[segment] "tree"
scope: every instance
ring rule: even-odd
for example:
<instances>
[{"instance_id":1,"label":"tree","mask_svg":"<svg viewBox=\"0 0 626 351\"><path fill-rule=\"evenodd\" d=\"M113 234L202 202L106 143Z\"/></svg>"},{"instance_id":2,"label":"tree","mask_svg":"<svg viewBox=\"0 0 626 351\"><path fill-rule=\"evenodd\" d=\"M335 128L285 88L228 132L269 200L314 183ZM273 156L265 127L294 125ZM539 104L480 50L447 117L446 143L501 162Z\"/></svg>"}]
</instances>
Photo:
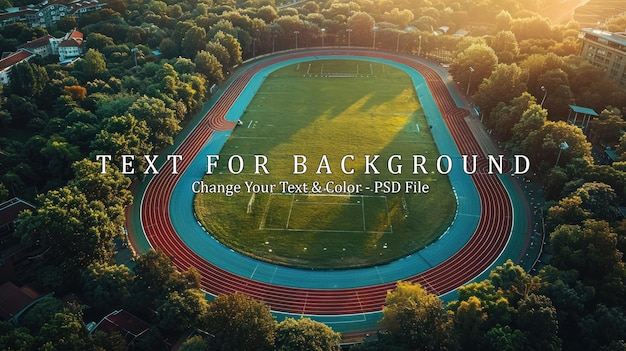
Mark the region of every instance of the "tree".
<instances>
[{"instance_id":1,"label":"tree","mask_svg":"<svg viewBox=\"0 0 626 351\"><path fill-rule=\"evenodd\" d=\"M218 42L225 47L229 55L229 61L227 67L231 68L242 63L242 50L240 44L234 36L222 32L218 32L214 37L212 41Z\"/></svg>"},{"instance_id":2,"label":"tree","mask_svg":"<svg viewBox=\"0 0 626 351\"><path fill-rule=\"evenodd\" d=\"M550 265L542 269L539 273L542 283L539 293L549 297L557 311L557 317L559 329L559 335L563 341L563 349L576 349L576 345L582 343L579 323L586 313L586 306L591 304L595 296L595 289L590 286L585 286L579 279L579 273L575 270L560 270Z\"/></svg>"},{"instance_id":3,"label":"tree","mask_svg":"<svg viewBox=\"0 0 626 351\"><path fill-rule=\"evenodd\" d=\"M60 19L60 20L56 22L56 28L61 31L66 33L78 27L77 21L75 16L65 16Z\"/></svg>"},{"instance_id":4,"label":"tree","mask_svg":"<svg viewBox=\"0 0 626 351\"><path fill-rule=\"evenodd\" d=\"M71 96L73 100L78 101L84 101L87 95L87 91L86 88L79 85L71 85L73 86L68 86L64 87L64 91L69 95Z\"/></svg>"},{"instance_id":5,"label":"tree","mask_svg":"<svg viewBox=\"0 0 626 351\"><path fill-rule=\"evenodd\" d=\"M159 320L158 325L163 330L181 332L193 327L197 327L207 311L208 303L204 293L198 289L186 289L181 292L173 291L168 295L163 303L157 310Z\"/></svg>"},{"instance_id":6,"label":"tree","mask_svg":"<svg viewBox=\"0 0 626 351\"><path fill-rule=\"evenodd\" d=\"M347 23L348 27L352 30L351 41L351 45L356 46L372 46L373 40L375 21L373 17L369 13L359 11L353 14L347 19Z\"/></svg>"},{"instance_id":7,"label":"tree","mask_svg":"<svg viewBox=\"0 0 626 351\"><path fill-rule=\"evenodd\" d=\"M210 53L206 51L199 51L194 59L197 69L197 71L205 76L209 82L216 84L220 84L224 80L223 71L223 67L217 57Z\"/></svg>"},{"instance_id":8,"label":"tree","mask_svg":"<svg viewBox=\"0 0 626 351\"><path fill-rule=\"evenodd\" d=\"M443 350L451 348L454 343L452 332L453 325L452 316L443 307L443 303L436 295L430 294L419 285L400 281L392 292L388 292L383 309L383 318L380 322L398 342L409 349L432 350Z\"/></svg>"},{"instance_id":9,"label":"tree","mask_svg":"<svg viewBox=\"0 0 626 351\"><path fill-rule=\"evenodd\" d=\"M498 62L497 56L492 48L484 44L473 44L459 53L454 61L450 66L450 73L455 81L459 83L464 90L468 90L470 94L474 93L481 82L492 74Z\"/></svg>"},{"instance_id":10,"label":"tree","mask_svg":"<svg viewBox=\"0 0 626 351\"><path fill-rule=\"evenodd\" d=\"M510 303L514 304L521 299L526 297L540 287L540 283L538 279L525 272L521 266L515 265L509 258L505 263L494 268L489 274L489 278L496 289L502 290L504 295Z\"/></svg>"},{"instance_id":11,"label":"tree","mask_svg":"<svg viewBox=\"0 0 626 351\"><path fill-rule=\"evenodd\" d=\"M535 98L525 91L520 96L513 98L509 103L501 102L498 103L485 120L486 125L495 132L496 137L505 142L510 140L512 136L512 130L515 124L520 121L522 115L532 104L536 104Z\"/></svg>"},{"instance_id":12,"label":"tree","mask_svg":"<svg viewBox=\"0 0 626 351\"><path fill-rule=\"evenodd\" d=\"M179 350L182 351L206 351L210 350L209 345L209 344L203 337L199 335L196 335L186 340L185 341L182 345Z\"/></svg>"},{"instance_id":13,"label":"tree","mask_svg":"<svg viewBox=\"0 0 626 351\"><path fill-rule=\"evenodd\" d=\"M509 325L501 326L499 325L486 332L485 336L486 342L484 346L486 350L499 351L503 350L512 351L526 351L525 344L526 346L526 337L524 333L518 329L512 329Z\"/></svg>"},{"instance_id":14,"label":"tree","mask_svg":"<svg viewBox=\"0 0 626 351\"><path fill-rule=\"evenodd\" d=\"M562 340L557 336L558 326L558 322L556 316L556 311L548 297L542 295L530 294L519 301L515 321L526 337L525 345L527 350L561 350Z\"/></svg>"},{"instance_id":15,"label":"tree","mask_svg":"<svg viewBox=\"0 0 626 351\"><path fill-rule=\"evenodd\" d=\"M107 70L106 63L102 54L98 51L94 49L88 49L86 53L84 54L83 59L82 71L88 81L95 78L101 78Z\"/></svg>"},{"instance_id":16,"label":"tree","mask_svg":"<svg viewBox=\"0 0 626 351\"><path fill-rule=\"evenodd\" d=\"M220 350L230 350L234 349L243 351L262 350L271 350L274 340L275 322L268 307L262 302L256 301L249 297L240 293L235 293L231 295L220 295L209 305L207 313L204 319L205 329L215 336L215 341Z\"/></svg>"},{"instance_id":17,"label":"tree","mask_svg":"<svg viewBox=\"0 0 626 351\"><path fill-rule=\"evenodd\" d=\"M50 320L57 313L62 311L64 307L63 302L52 296L46 296L39 300L20 317L20 325L33 331L37 331L42 327L44 323Z\"/></svg>"},{"instance_id":18,"label":"tree","mask_svg":"<svg viewBox=\"0 0 626 351\"><path fill-rule=\"evenodd\" d=\"M227 49L223 45L218 42L210 41L212 42L207 43L206 47L206 51L211 54L215 56L219 62L222 68L222 72L225 73L230 63L230 55Z\"/></svg>"},{"instance_id":19,"label":"tree","mask_svg":"<svg viewBox=\"0 0 626 351\"><path fill-rule=\"evenodd\" d=\"M312 320L308 318L302 318L298 320L291 318L287 318L277 325L275 336L275 350L280 351L296 351L304 349L314 351L339 351L341 338L339 333L334 332L331 328L324 324Z\"/></svg>"},{"instance_id":20,"label":"tree","mask_svg":"<svg viewBox=\"0 0 626 351\"><path fill-rule=\"evenodd\" d=\"M130 298L133 302L131 307L147 314L149 310L155 310L167 297L170 293L175 291L180 292L192 288L200 289L200 279L199 275L195 269L191 269L183 273L177 271L170 258L161 251L152 250L139 257L133 270L135 277L130 290Z\"/></svg>"},{"instance_id":21,"label":"tree","mask_svg":"<svg viewBox=\"0 0 626 351\"><path fill-rule=\"evenodd\" d=\"M551 234L550 238L554 251L554 255L551 264L560 269L565 270L573 269L579 272L581 280L587 284L596 285L608 274L621 266L622 253L616 250L617 236L610 228L607 222L589 219L585 221L582 226L578 225L561 225Z\"/></svg>"},{"instance_id":22,"label":"tree","mask_svg":"<svg viewBox=\"0 0 626 351\"><path fill-rule=\"evenodd\" d=\"M13 94L24 97L38 97L43 92L45 87L49 80L47 72L44 68L36 64L27 62L22 62L13 66L9 74L9 78L8 91Z\"/></svg>"},{"instance_id":23,"label":"tree","mask_svg":"<svg viewBox=\"0 0 626 351\"><path fill-rule=\"evenodd\" d=\"M498 62L510 64L513 63L519 54L519 49L517 41L514 34L509 31L499 31L496 35L491 41L490 45L494 50L498 58Z\"/></svg>"},{"instance_id":24,"label":"tree","mask_svg":"<svg viewBox=\"0 0 626 351\"><path fill-rule=\"evenodd\" d=\"M91 33L86 37L85 44L88 48L92 48L101 52L105 47L114 45L115 44L112 38L100 33Z\"/></svg>"},{"instance_id":25,"label":"tree","mask_svg":"<svg viewBox=\"0 0 626 351\"><path fill-rule=\"evenodd\" d=\"M545 101L543 106L547 109L552 120L566 120L569 110L568 105L574 103L574 96L571 90L567 73L560 69L552 69L538 76L537 80L538 86L543 86L547 93Z\"/></svg>"},{"instance_id":26,"label":"tree","mask_svg":"<svg viewBox=\"0 0 626 351\"><path fill-rule=\"evenodd\" d=\"M80 351L88 349L89 343L89 336L83 320L83 315L79 308L66 308L61 312L56 313L48 322L44 323L39 331L39 336L43 339L45 343L49 343L54 346L56 350Z\"/></svg>"},{"instance_id":27,"label":"tree","mask_svg":"<svg viewBox=\"0 0 626 351\"><path fill-rule=\"evenodd\" d=\"M10 322L0 321L0 349L5 350L25 350L36 349L36 342L34 337L27 328L14 326Z\"/></svg>"},{"instance_id":28,"label":"tree","mask_svg":"<svg viewBox=\"0 0 626 351\"><path fill-rule=\"evenodd\" d=\"M599 117L591 119L590 127L594 134L604 143L611 146L616 145L619 141L621 130L626 127L626 121L623 120L621 112L618 108L607 108L602 111Z\"/></svg>"},{"instance_id":29,"label":"tree","mask_svg":"<svg viewBox=\"0 0 626 351\"><path fill-rule=\"evenodd\" d=\"M181 129L178 118L176 118L175 111L167 107L164 101L158 98L153 97L143 96L133 103L127 111L139 120L144 121L151 131L148 141L157 148L159 148L173 144L173 138Z\"/></svg>"},{"instance_id":30,"label":"tree","mask_svg":"<svg viewBox=\"0 0 626 351\"><path fill-rule=\"evenodd\" d=\"M131 181L118 170L113 167L108 168L104 175L101 171L101 163L84 159L73 164L72 167L75 176L69 183L70 186L76 186L86 197L90 201L101 201L106 208L107 214L114 224L120 227L124 225L124 209L132 203L133 198L129 189Z\"/></svg>"},{"instance_id":31,"label":"tree","mask_svg":"<svg viewBox=\"0 0 626 351\"><path fill-rule=\"evenodd\" d=\"M197 52L201 50L205 47L206 43L207 35L205 29L197 26L193 26L188 30L186 31L182 41L182 51L185 56L190 58L194 58Z\"/></svg>"},{"instance_id":32,"label":"tree","mask_svg":"<svg viewBox=\"0 0 626 351\"><path fill-rule=\"evenodd\" d=\"M52 190L37 197L39 207L34 211L21 212L16 224L16 232L24 242L33 243L37 242L44 247L49 247L49 254L48 267L53 276L48 277L47 284L57 287L63 285L67 287L77 283L76 279L89 264L96 262L103 263L108 262L112 259L114 251L113 239L120 235L121 231L109 218L101 201L88 201L85 195L75 187L64 187L57 190Z\"/></svg>"},{"instance_id":33,"label":"tree","mask_svg":"<svg viewBox=\"0 0 626 351\"><path fill-rule=\"evenodd\" d=\"M103 129L95 138L91 146L92 150L91 159L95 159L95 155L102 154L113 155L113 159L117 162L121 162L121 155L127 154L138 155L147 155L152 153L153 146L148 140L150 134L150 130L147 126L145 121L138 121L133 115L127 114L120 116L115 116L107 118L103 121Z\"/></svg>"},{"instance_id":34,"label":"tree","mask_svg":"<svg viewBox=\"0 0 626 351\"><path fill-rule=\"evenodd\" d=\"M94 263L89 266L82 274L82 285L86 300L94 308L102 310L120 305L130 297L129 289L134 276L128 267L121 265L113 265Z\"/></svg>"},{"instance_id":35,"label":"tree","mask_svg":"<svg viewBox=\"0 0 626 351\"><path fill-rule=\"evenodd\" d=\"M527 72L524 71L515 64L508 65L506 64L498 64L492 74L479 85L479 89L475 96L475 99L483 114L490 115L493 108L500 102L508 102L521 95L526 91Z\"/></svg>"}]
</instances>

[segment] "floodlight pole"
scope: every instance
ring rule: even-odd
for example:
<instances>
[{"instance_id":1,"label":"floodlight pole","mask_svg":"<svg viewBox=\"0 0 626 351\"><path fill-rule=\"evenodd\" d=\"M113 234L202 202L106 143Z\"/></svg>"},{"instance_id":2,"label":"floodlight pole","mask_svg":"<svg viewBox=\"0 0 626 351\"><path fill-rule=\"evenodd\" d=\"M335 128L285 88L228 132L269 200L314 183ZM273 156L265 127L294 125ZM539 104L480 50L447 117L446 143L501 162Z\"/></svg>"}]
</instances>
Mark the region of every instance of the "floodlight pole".
<instances>
[{"instance_id":1,"label":"floodlight pole","mask_svg":"<svg viewBox=\"0 0 626 351\"><path fill-rule=\"evenodd\" d=\"M397 39L396 52L399 52L400 36L403 33L400 31L398 31Z\"/></svg>"},{"instance_id":2,"label":"floodlight pole","mask_svg":"<svg viewBox=\"0 0 626 351\"><path fill-rule=\"evenodd\" d=\"M376 33L378 29L377 25L376 27L375 25L373 28L373 44L372 49L375 50L376 48Z\"/></svg>"},{"instance_id":3,"label":"floodlight pole","mask_svg":"<svg viewBox=\"0 0 626 351\"><path fill-rule=\"evenodd\" d=\"M418 52L418 56L421 56L422 42L422 35L419 35L419 43Z\"/></svg>"},{"instance_id":4,"label":"floodlight pole","mask_svg":"<svg viewBox=\"0 0 626 351\"><path fill-rule=\"evenodd\" d=\"M565 141L559 144L559 151L555 165L555 167L558 166L559 161L561 156L562 151L568 149L569 147L569 145Z\"/></svg>"},{"instance_id":5,"label":"floodlight pole","mask_svg":"<svg viewBox=\"0 0 626 351\"><path fill-rule=\"evenodd\" d=\"M321 31L322 35L321 33L322 41L322 47L324 47L324 42L326 29L324 28L322 28Z\"/></svg>"},{"instance_id":6,"label":"floodlight pole","mask_svg":"<svg viewBox=\"0 0 626 351\"><path fill-rule=\"evenodd\" d=\"M345 30L348 32L348 47L351 47L351 35L352 29L349 28Z\"/></svg>"},{"instance_id":7,"label":"floodlight pole","mask_svg":"<svg viewBox=\"0 0 626 351\"><path fill-rule=\"evenodd\" d=\"M298 49L298 37L299 31L295 30L297 31L292 32L295 34L295 49Z\"/></svg>"},{"instance_id":8,"label":"floodlight pole","mask_svg":"<svg viewBox=\"0 0 626 351\"><path fill-rule=\"evenodd\" d=\"M540 104L540 105L543 109L543 105L547 96L547 89L546 87L542 85L541 88L541 89L544 93L544 95Z\"/></svg>"}]
</instances>

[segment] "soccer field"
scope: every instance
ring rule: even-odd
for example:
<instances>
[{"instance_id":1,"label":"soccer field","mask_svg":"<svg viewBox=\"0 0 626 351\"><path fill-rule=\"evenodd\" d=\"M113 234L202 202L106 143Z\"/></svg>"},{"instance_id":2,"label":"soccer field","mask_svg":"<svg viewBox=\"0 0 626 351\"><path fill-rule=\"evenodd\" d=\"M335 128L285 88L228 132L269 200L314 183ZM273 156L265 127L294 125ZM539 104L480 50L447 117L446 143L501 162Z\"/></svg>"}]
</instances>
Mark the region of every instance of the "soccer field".
<instances>
[{"instance_id":1,"label":"soccer field","mask_svg":"<svg viewBox=\"0 0 626 351\"><path fill-rule=\"evenodd\" d=\"M409 77L398 69L378 63L349 60L316 60L285 67L269 75L241 117L242 125L236 128L220 154L220 162L212 175L207 175L203 181L208 184L241 184L242 192L232 195L205 193L196 195L194 202L196 214L204 227L218 240L235 250L265 261L305 268L328 269L359 267L385 263L413 253L437 239L449 225L454 217L456 201L447 177L433 172L438 152ZM310 191L313 183L341 185L344 181L361 187L351 194L324 191L315 194ZM396 181L404 187L400 193L374 192L376 181ZM427 157L426 167L431 173L412 175L412 157L415 153ZM243 171L237 175L229 172L227 160L233 155L240 155L244 161ZM430 187L428 193L405 193L404 184L418 180ZM269 174L255 174L255 155L266 155ZM365 155L381 155L375 165L381 174L366 174ZM294 155L306 155L306 173L294 174ZM246 181L273 188L271 193L247 193ZM307 184L306 193L283 193L282 182L288 182L303 190L302 184ZM399 164L403 167L402 174L391 174ZM394 159L390 168L387 161L394 154L402 160Z\"/></svg>"}]
</instances>

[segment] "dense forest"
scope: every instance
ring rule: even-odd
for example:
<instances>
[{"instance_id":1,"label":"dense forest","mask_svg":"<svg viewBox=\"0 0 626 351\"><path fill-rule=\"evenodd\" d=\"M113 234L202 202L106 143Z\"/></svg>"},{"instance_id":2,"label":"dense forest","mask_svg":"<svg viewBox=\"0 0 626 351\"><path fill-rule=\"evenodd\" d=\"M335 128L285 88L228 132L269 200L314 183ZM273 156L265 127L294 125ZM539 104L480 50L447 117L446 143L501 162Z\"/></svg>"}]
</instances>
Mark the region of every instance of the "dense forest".
<instances>
[{"instance_id":1,"label":"dense forest","mask_svg":"<svg viewBox=\"0 0 626 351\"><path fill-rule=\"evenodd\" d=\"M545 232L552 259L540 271L530 274L510 261L491 272L489 279L459 288L459 299L447 305L417 285L401 283L387 297L379 332L352 349L361 350L626 350L626 221L618 206L626 206L626 92L606 77L603 71L580 57L579 25L575 22L555 25L539 14L548 1L536 0L353 0L307 1L287 8L272 0L235 1L231 0L109 0L105 9L61 20L52 28L32 28L17 22L0 28L0 50L13 52L21 44L47 34L60 37L75 27L85 35L85 54L72 65L59 65L56 57L38 58L14 66L0 96L0 202L16 196L35 202L37 209L21 213L14 233L25 243L49 248L45 260L22 280L36 280L56 293L31 308L16 325L0 321L0 350L165 350L182 331L196 328L205 332L187 340L181 350L338 350L340 336L323 324L307 319L275 321L265 305L239 294L206 301L197 271L178 272L166 255L155 251L134 259L132 267L115 263L116 243L123 239L124 208L132 202L131 183L138 180L113 169L101 175L95 154L157 154L168 146L210 97L210 86L221 84L245 60L283 50L322 46L359 46L417 56L448 64L451 77L468 93L493 137L508 151L531 156L536 181L543 187ZM120 306L149 322L152 329L129 346L120 335L87 334L83 314L103 315ZM566 122L570 103L601 111L585 131ZM622 159L609 165L594 160L594 150L607 147L615 150ZM602 28L619 32L626 27L626 17L614 17ZM0 7L22 6L29 2L3 0Z\"/></svg>"}]
</instances>

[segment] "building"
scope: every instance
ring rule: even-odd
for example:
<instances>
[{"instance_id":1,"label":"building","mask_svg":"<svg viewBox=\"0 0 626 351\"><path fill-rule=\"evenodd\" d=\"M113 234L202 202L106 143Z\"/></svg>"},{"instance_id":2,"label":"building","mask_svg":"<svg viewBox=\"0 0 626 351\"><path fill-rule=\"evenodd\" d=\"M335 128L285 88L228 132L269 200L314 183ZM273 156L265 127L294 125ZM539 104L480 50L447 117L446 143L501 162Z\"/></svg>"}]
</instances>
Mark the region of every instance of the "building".
<instances>
[{"instance_id":1,"label":"building","mask_svg":"<svg viewBox=\"0 0 626 351\"><path fill-rule=\"evenodd\" d=\"M35 284L32 284L20 287L17 286L10 281L0 285L0 319L11 322L17 326L20 316L39 300L44 297L50 295L44 288Z\"/></svg>"},{"instance_id":2,"label":"building","mask_svg":"<svg viewBox=\"0 0 626 351\"><path fill-rule=\"evenodd\" d=\"M69 16L74 16L78 17L85 13L102 9L106 4L101 3L97 0L88 0L84 1L78 0L69 1L65 0L46 0L34 6L33 4L21 7L12 7L0 12L0 28L11 23L21 22L31 27L51 27L63 18Z\"/></svg>"},{"instance_id":3,"label":"building","mask_svg":"<svg viewBox=\"0 0 626 351\"><path fill-rule=\"evenodd\" d=\"M23 49L28 51L34 54L42 57L46 57L50 55L56 53L52 49L51 43L51 39L56 39L52 35L48 34L44 36L30 41L25 44L18 46L18 49Z\"/></svg>"},{"instance_id":4,"label":"building","mask_svg":"<svg viewBox=\"0 0 626 351\"><path fill-rule=\"evenodd\" d=\"M66 34L65 36L59 39L53 40L51 42L53 53L55 50L55 46L58 53L60 62L73 59L78 57L82 54L83 34L75 29Z\"/></svg>"},{"instance_id":5,"label":"building","mask_svg":"<svg viewBox=\"0 0 626 351\"><path fill-rule=\"evenodd\" d=\"M18 281L27 275L26 272L36 269L43 261L43 254L46 248L36 245L23 244L20 239L14 235L15 225L14 223L20 213L25 210L33 210L36 208L31 204L18 198L17 197L0 204L0 283L8 281Z\"/></svg>"},{"instance_id":6,"label":"building","mask_svg":"<svg viewBox=\"0 0 626 351\"><path fill-rule=\"evenodd\" d=\"M11 70L13 66L21 62L29 61L35 55L28 51L22 49L15 52L11 53L7 56L1 59L0 60L0 80L3 84L7 84L9 81L9 75Z\"/></svg>"},{"instance_id":7,"label":"building","mask_svg":"<svg viewBox=\"0 0 626 351\"><path fill-rule=\"evenodd\" d=\"M96 331L101 331L107 333L107 334L118 333L126 340L128 344L132 344L136 338L142 335L150 329L150 325L144 321L130 313L124 310L115 310L104 317L101 321L96 324L92 322L86 325L89 333L93 333Z\"/></svg>"},{"instance_id":8,"label":"building","mask_svg":"<svg viewBox=\"0 0 626 351\"><path fill-rule=\"evenodd\" d=\"M580 31L579 37L582 41L582 45L580 55L585 58L592 64L597 67L602 68L607 76L617 84L622 87L626 87L626 32L615 32L615 33L589 28L585 28Z\"/></svg>"}]
</instances>

